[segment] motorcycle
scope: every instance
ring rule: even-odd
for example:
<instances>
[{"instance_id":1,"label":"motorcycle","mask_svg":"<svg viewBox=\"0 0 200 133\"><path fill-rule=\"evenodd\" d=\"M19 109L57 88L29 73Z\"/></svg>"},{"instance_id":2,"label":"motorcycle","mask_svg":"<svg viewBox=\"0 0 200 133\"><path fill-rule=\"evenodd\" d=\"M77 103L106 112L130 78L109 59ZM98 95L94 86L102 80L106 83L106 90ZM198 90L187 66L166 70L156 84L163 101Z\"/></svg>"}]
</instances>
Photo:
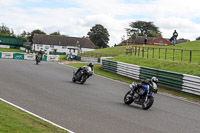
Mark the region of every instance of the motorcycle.
<instances>
[{"instance_id":1,"label":"motorcycle","mask_svg":"<svg viewBox=\"0 0 200 133\"><path fill-rule=\"evenodd\" d=\"M38 64L41 60L41 56L40 55L36 55L36 65L38 65Z\"/></svg>"},{"instance_id":2,"label":"motorcycle","mask_svg":"<svg viewBox=\"0 0 200 133\"><path fill-rule=\"evenodd\" d=\"M73 76L72 81L74 82L78 81L80 84L84 84L89 77L93 75L93 71L91 71L86 67L85 67L82 69L76 74L76 73L75 69L73 72Z\"/></svg>"},{"instance_id":3,"label":"motorcycle","mask_svg":"<svg viewBox=\"0 0 200 133\"><path fill-rule=\"evenodd\" d=\"M152 94L153 93L157 93L158 90L157 85L156 83L152 82L152 84L148 84L142 85L141 86L139 89L135 89L135 88L137 85L137 84L133 82L133 83L129 85L129 86L131 90L127 92L125 96L124 97L124 103L128 105L130 105L133 101L136 104L142 105L142 108L145 110L149 109L153 104L154 102L154 98Z\"/></svg>"}]
</instances>

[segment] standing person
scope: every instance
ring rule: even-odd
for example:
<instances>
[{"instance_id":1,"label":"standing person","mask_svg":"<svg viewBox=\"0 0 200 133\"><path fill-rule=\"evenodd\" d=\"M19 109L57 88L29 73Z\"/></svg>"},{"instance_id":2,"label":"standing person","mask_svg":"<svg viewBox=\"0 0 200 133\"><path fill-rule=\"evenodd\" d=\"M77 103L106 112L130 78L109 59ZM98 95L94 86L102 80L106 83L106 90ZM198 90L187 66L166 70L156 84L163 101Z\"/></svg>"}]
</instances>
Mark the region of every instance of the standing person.
<instances>
[{"instance_id":1,"label":"standing person","mask_svg":"<svg viewBox=\"0 0 200 133\"><path fill-rule=\"evenodd\" d=\"M72 54L70 49L70 52L67 57L67 60L72 60Z\"/></svg>"},{"instance_id":2,"label":"standing person","mask_svg":"<svg viewBox=\"0 0 200 133\"><path fill-rule=\"evenodd\" d=\"M178 38L178 34L176 30L174 30L173 37L173 43L175 47L177 36Z\"/></svg>"},{"instance_id":3,"label":"standing person","mask_svg":"<svg viewBox=\"0 0 200 133\"><path fill-rule=\"evenodd\" d=\"M147 42L147 35L145 35L144 43L146 46Z\"/></svg>"}]
</instances>

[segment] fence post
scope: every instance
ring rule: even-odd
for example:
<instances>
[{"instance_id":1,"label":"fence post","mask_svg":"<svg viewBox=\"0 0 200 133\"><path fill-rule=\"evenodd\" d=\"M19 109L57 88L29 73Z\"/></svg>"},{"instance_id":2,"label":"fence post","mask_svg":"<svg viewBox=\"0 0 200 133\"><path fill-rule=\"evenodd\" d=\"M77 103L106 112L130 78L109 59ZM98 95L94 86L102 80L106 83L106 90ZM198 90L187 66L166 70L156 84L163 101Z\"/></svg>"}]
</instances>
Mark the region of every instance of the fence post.
<instances>
[{"instance_id":1,"label":"fence post","mask_svg":"<svg viewBox=\"0 0 200 133\"><path fill-rule=\"evenodd\" d=\"M154 58L154 47L153 50L153 54L152 58Z\"/></svg>"},{"instance_id":2,"label":"fence post","mask_svg":"<svg viewBox=\"0 0 200 133\"><path fill-rule=\"evenodd\" d=\"M190 64L192 60L192 50L190 50Z\"/></svg>"},{"instance_id":3,"label":"fence post","mask_svg":"<svg viewBox=\"0 0 200 133\"><path fill-rule=\"evenodd\" d=\"M140 47L139 47L138 58L140 55Z\"/></svg>"},{"instance_id":4,"label":"fence post","mask_svg":"<svg viewBox=\"0 0 200 133\"><path fill-rule=\"evenodd\" d=\"M149 52L149 47L147 50L147 58L148 60Z\"/></svg>"},{"instance_id":5,"label":"fence post","mask_svg":"<svg viewBox=\"0 0 200 133\"><path fill-rule=\"evenodd\" d=\"M159 60L160 58L160 47L159 49Z\"/></svg>"},{"instance_id":6,"label":"fence post","mask_svg":"<svg viewBox=\"0 0 200 133\"><path fill-rule=\"evenodd\" d=\"M173 49L173 60L174 62L175 50L175 49Z\"/></svg>"},{"instance_id":7,"label":"fence post","mask_svg":"<svg viewBox=\"0 0 200 133\"><path fill-rule=\"evenodd\" d=\"M181 62L182 64L183 56L183 50L181 50Z\"/></svg>"},{"instance_id":8,"label":"fence post","mask_svg":"<svg viewBox=\"0 0 200 133\"><path fill-rule=\"evenodd\" d=\"M135 45L135 57L137 52L137 47Z\"/></svg>"},{"instance_id":9,"label":"fence post","mask_svg":"<svg viewBox=\"0 0 200 133\"><path fill-rule=\"evenodd\" d=\"M165 61L167 58L167 48L165 48Z\"/></svg>"},{"instance_id":10,"label":"fence post","mask_svg":"<svg viewBox=\"0 0 200 133\"><path fill-rule=\"evenodd\" d=\"M142 52L143 52L142 55L143 59L144 57L144 46Z\"/></svg>"}]
</instances>

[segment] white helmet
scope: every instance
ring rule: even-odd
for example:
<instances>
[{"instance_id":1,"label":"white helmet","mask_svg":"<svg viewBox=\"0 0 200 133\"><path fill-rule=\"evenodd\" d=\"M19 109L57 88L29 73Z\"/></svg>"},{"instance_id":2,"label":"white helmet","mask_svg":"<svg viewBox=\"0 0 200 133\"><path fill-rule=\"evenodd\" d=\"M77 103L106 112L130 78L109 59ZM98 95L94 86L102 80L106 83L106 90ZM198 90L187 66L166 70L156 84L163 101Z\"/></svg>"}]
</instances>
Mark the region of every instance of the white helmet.
<instances>
[{"instance_id":1,"label":"white helmet","mask_svg":"<svg viewBox=\"0 0 200 133\"><path fill-rule=\"evenodd\" d=\"M158 80L156 77L152 77L151 80L153 82L157 84Z\"/></svg>"}]
</instances>

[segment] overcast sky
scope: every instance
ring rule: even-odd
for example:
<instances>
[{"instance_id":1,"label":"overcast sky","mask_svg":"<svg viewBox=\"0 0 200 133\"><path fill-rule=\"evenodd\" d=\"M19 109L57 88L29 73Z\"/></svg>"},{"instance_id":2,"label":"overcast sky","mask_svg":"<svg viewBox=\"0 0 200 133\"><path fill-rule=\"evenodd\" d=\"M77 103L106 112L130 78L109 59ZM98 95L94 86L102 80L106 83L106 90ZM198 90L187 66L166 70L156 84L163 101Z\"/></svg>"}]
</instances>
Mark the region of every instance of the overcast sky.
<instances>
[{"instance_id":1,"label":"overcast sky","mask_svg":"<svg viewBox=\"0 0 200 133\"><path fill-rule=\"evenodd\" d=\"M0 23L5 25L14 30L15 34L20 34L24 31L30 32L36 29L39 29L49 34L53 32L58 31L62 34L71 36L78 37L86 36L90 29L96 24L100 24L104 26L109 31L110 36L109 46L120 43L122 36L126 34L125 28L129 28L129 23L139 20L146 21L150 21L160 28L160 32L161 31L164 38L170 38L175 28L179 34L178 38L183 38L193 40L200 36L200 2L197 0L0 0Z\"/></svg>"}]
</instances>

